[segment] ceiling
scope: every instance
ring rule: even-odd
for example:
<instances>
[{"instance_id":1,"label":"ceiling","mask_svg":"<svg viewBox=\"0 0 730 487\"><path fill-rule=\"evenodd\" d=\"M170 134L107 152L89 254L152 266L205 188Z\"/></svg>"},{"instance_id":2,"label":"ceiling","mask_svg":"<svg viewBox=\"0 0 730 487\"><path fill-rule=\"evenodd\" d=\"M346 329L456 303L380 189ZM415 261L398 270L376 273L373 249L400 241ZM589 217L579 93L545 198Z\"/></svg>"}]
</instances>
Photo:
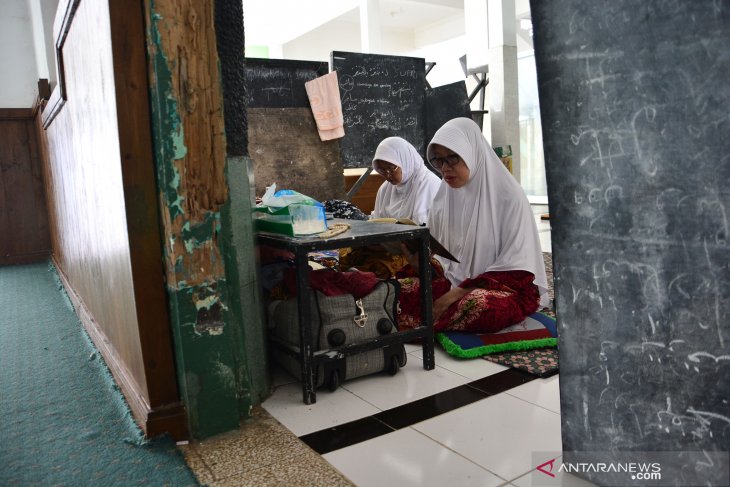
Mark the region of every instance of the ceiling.
<instances>
[{"instance_id":1,"label":"ceiling","mask_svg":"<svg viewBox=\"0 0 730 487\"><path fill-rule=\"evenodd\" d=\"M359 7L362 0L243 0L243 5L246 41L246 45L283 45L335 19L359 24ZM379 0L379 14L382 28L397 31L415 31L438 23L450 17L459 15L463 16L464 0ZM516 0L516 19L529 18L529 0Z\"/></svg>"}]
</instances>

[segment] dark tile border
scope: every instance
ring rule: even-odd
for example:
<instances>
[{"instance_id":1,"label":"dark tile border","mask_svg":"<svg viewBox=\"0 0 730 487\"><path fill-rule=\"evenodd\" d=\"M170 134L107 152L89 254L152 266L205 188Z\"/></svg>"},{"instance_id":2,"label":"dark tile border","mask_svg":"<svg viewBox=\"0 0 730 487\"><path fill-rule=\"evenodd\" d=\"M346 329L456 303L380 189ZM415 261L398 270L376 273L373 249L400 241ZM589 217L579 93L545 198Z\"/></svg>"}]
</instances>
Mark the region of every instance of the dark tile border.
<instances>
[{"instance_id":1,"label":"dark tile border","mask_svg":"<svg viewBox=\"0 0 730 487\"><path fill-rule=\"evenodd\" d=\"M394 429L370 416L330 428L311 433L298 438L306 444L320 455L365 441L394 431Z\"/></svg>"},{"instance_id":2,"label":"dark tile border","mask_svg":"<svg viewBox=\"0 0 730 487\"><path fill-rule=\"evenodd\" d=\"M387 434L392 432L432 418L494 395L501 393L537 378L533 375L516 369L509 369L452 389L435 394L370 416L330 428L303 435L299 439L321 455Z\"/></svg>"},{"instance_id":3,"label":"dark tile border","mask_svg":"<svg viewBox=\"0 0 730 487\"><path fill-rule=\"evenodd\" d=\"M495 395L521 385L537 378L537 376L518 369L511 368L506 370L469 383L468 386L482 391L490 395Z\"/></svg>"}]
</instances>

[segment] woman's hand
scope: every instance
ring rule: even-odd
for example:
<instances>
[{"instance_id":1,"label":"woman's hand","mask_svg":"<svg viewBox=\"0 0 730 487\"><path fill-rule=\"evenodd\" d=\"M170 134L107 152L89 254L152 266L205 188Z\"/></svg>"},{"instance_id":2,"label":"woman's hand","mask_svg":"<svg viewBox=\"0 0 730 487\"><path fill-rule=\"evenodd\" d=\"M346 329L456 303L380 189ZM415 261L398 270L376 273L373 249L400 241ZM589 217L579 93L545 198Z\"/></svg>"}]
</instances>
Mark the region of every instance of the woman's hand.
<instances>
[{"instance_id":1,"label":"woman's hand","mask_svg":"<svg viewBox=\"0 0 730 487\"><path fill-rule=\"evenodd\" d=\"M467 289L456 287L447 292L435 301L433 305L433 319L434 321L438 320L441 316L452 304L460 299L471 291L471 289Z\"/></svg>"}]
</instances>

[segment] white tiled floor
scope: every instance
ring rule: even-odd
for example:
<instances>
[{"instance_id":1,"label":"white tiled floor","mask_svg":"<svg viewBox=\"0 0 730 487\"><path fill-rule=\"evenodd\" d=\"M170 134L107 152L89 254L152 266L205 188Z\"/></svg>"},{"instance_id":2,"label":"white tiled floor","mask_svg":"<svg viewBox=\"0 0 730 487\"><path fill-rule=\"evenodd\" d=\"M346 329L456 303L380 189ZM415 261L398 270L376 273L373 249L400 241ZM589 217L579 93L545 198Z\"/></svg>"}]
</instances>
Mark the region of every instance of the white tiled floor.
<instances>
[{"instance_id":1,"label":"white tiled floor","mask_svg":"<svg viewBox=\"0 0 730 487\"><path fill-rule=\"evenodd\" d=\"M381 437L324 455L325 459L333 465L358 486L484 486L501 486L505 481L479 465L412 428L406 428Z\"/></svg>"},{"instance_id":2,"label":"white tiled floor","mask_svg":"<svg viewBox=\"0 0 730 487\"><path fill-rule=\"evenodd\" d=\"M533 454L553 454L551 458L559 455L561 450L559 399L559 377L555 376L547 379L537 379L496 395L389 434L323 455L323 457L358 486L461 486L520 485L534 485L529 475L542 460L533 458ZM377 375L346 382L336 392L318 391L316 405L303 405L300 384L290 379L288 384L281 385L262 406L289 429L299 436L364 417L505 370L502 366L481 359L459 360L436 349L436 370L428 371L422 370L421 349L409 345L408 364L393 377ZM566 476L559 485L589 485L578 479ZM288 378L283 372L277 372L277 378L280 383Z\"/></svg>"},{"instance_id":3,"label":"white tiled floor","mask_svg":"<svg viewBox=\"0 0 730 487\"><path fill-rule=\"evenodd\" d=\"M536 380L391 433L325 454L324 458L357 485L378 487L480 486L512 485L522 487L540 484L542 472L535 474L535 468L547 459L558 457L561 451L559 376ZM481 359L461 360L450 356L437 346L435 370L425 371L422 367L420 346L407 345L408 364L394 376L376 375L346 382L336 392L318 391L316 405L303 405L300 385L283 372L276 374L276 391L262 406L289 429L299 436L364 417L503 371L505 367ZM547 212L547 207L534 207L544 251L550 251L550 222L540 220L540 215ZM579 487L592 485L575 477L560 474L549 484Z\"/></svg>"}]
</instances>

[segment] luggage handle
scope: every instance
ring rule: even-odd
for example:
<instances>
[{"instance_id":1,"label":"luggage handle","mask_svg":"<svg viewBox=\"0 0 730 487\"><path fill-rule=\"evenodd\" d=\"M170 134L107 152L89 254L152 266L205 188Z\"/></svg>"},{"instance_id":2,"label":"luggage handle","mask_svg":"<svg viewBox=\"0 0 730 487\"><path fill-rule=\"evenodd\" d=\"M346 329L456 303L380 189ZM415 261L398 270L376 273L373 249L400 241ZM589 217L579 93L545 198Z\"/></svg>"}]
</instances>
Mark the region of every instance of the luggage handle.
<instances>
[{"instance_id":1,"label":"luggage handle","mask_svg":"<svg viewBox=\"0 0 730 487\"><path fill-rule=\"evenodd\" d=\"M358 299L355 301L356 309L356 313L353 319L354 323L359 327L362 328L365 326L368 316L364 308L363 304L362 299Z\"/></svg>"}]
</instances>

